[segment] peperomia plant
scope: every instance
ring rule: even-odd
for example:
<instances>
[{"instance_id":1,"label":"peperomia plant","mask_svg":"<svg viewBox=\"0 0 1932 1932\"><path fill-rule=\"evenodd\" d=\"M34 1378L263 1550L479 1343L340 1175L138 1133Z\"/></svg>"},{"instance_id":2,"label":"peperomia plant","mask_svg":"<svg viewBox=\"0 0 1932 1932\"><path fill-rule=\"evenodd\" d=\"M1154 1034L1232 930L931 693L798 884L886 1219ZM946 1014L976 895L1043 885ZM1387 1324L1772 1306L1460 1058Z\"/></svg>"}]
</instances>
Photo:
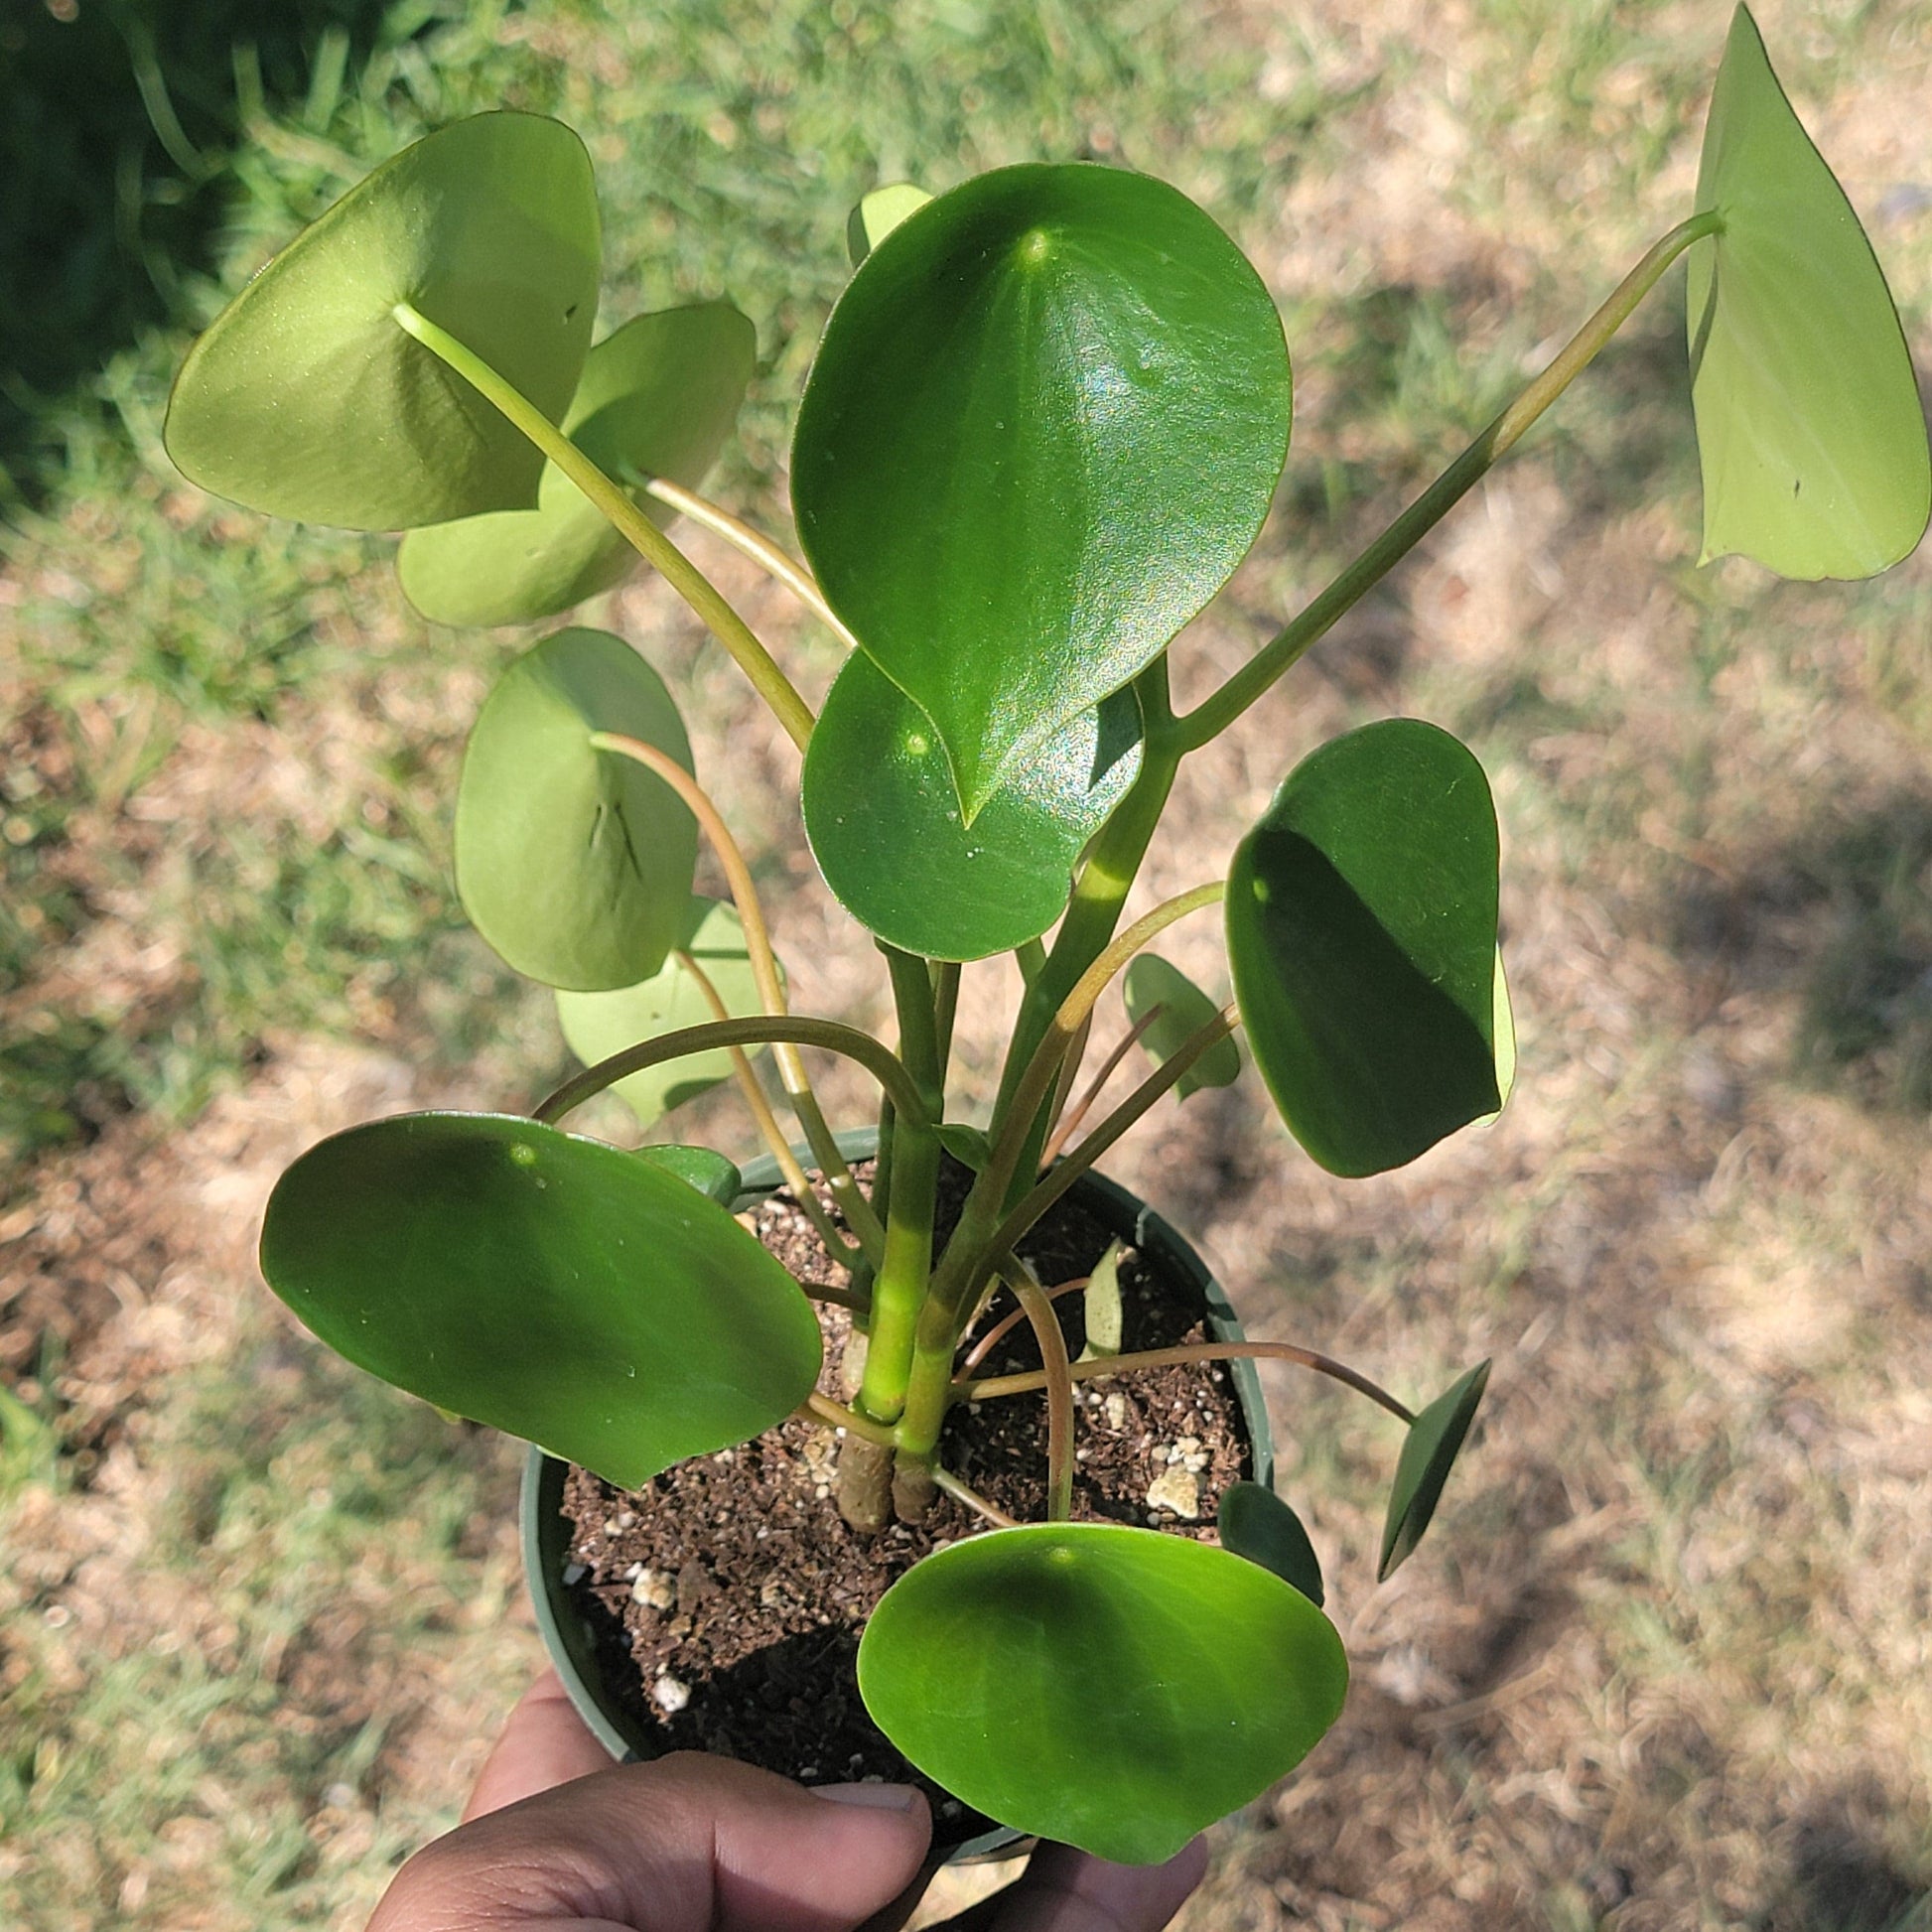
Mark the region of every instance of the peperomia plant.
<instances>
[{"instance_id":1,"label":"peperomia plant","mask_svg":"<svg viewBox=\"0 0 1932 1932\"><path fill-rule=\"evenodd\" d=\"M304 1154L275 1188L261 1243L264 1275L320 1337L398 1387L530 1440L626 1487L802 1414L840 1432L839 1509L857 1534L926 1508L936 1486L998 1525L915 1565L879 1603L858 1656L867 1707L912 1762L997 1820L1126 1861L1153 1861L1295 1765L1336 1718L1347 1674L1311 1546L1290 1509L1253 1483L1228 1492L1219 1544L1068 1519L1077 1379L1133 1375L1149 1356L1067 1360L1049 1296L1015 1247L1070 1185L1165 1095L1235 1077L1237 1028L1295 1139L1336 1175L1386 1172L1504 1104L1515 1053L1497 942L1498 830L1483 770L1452 736L1412 718L1374 723L1320 748L1290 772L1226 871L1122 928L1124 904L1182 759L1202 753L1448 511L1590 360L1680 254L1688 259L1691 381L1705 488L1705 558L1740 552L1794 578L1866 576L1913 549L1932 502L1925 429L1903 335L1866 238L1780 90L1748 12L1738 8L1715 90L1695 202L1555 359L1411 507L1217 691L1176 713L1168 655L1257 540L1289 454L1292 378L1279 313L1256 272L1204 211L1156 179L1093 164L1009 166L932 197L902 185L867 197L849 230L855 271L829 321L798 410L790 487L803 564L697 494L755 367L751 325L724 301L631 319L595 344L600 223L586 149L555 120L493 112L432 134L381 167L276 257L195 345L175 385L166 442L186 476L283 517L402 530L402 588L427 617L458 625L555 618L646 560L685 598L797 744L806 834L829 891L877 938L897 1008L896 1043L790 1010L748 867L705 789L671 695L633 645L603 629L561 628L510 665L475 722L455 806L457 889L477 928L513 968L555 988L564 1035L589 1067L526 1115L422 1113L351 1128ZM821 1326L800 1285L733 1216L734 1161L689 1145L621 1150L556 1125L587 1097L614 1087L645 1123L729 1077L834 1259L865 1352L848 1403L820 1394ZM662 528L678 514L720 533L790 588L849 649L818 710ZM1417 1546L1481 1398L1485 1364L1416 1415L1355 1371L1290 1344L1201 1344L1189 1356L1284 1355L1368 1392L1406 1425L1381 1556L1385 1576ZM1048 1520L1002 1520L937 1454L954 1404L1044 1388ZM949 1036L962 966L1012 950L1026 975L990 1121L948 1118ZM1098 998L1122 971L1133 1032L1155 1068L1124 1103L1082 1132L1072 1091ZM801 1047L854 1058L882 1091L876 1173L862 1189L814 1098ZM1222 1007L1145 947L1177 918L1220 904L1235 1001ZM1038 1374L976 1376L961 1346L1003 1284L1039 1337ZM834 1206L819 1202L749 1059L765 1046ZM973 1172L951 1238L933 1238L942 1149ZM724 870L731 905L693 895L701 840Z\"/></svg>"}]
</instances>

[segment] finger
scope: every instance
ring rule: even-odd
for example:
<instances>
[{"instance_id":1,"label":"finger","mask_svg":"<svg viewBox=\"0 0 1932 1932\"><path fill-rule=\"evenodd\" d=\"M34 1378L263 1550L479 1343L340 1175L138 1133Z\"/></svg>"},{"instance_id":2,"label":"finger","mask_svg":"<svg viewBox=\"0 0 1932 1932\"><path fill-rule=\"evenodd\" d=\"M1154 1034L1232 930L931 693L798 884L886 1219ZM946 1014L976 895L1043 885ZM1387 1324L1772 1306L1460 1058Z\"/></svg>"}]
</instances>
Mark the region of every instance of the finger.
<instances>
[{"instance_id":1,"label":"finger","mask_svg":"<svg viewBox=\"0 0 1932 1932\"><path fill-rule=\"evenodd\" d=\"M479 1817L417 1855L401 1871L371 1922L369 1932L496 1932L586 1921L646 1932L847 1932L896 1896L917 1868L931 1834L924 1798L909 1786L844 1786L833 1800L751 1766L689 1752L650 1762L611 1768Z\"/></svg>"},{"instance_id":2,"label":"finger","mask_svg":"<svg viewBox=\"0 0 1932 1932\"><path fill-rule=\"evenodd\" d=\"M1139 1866L1112 1863L1063 1845L1042 1845L1035 1851L1021 1878L933 1932L1160 1932L1204 1877L1207 1860L1204 1842L1198 1837L1173 1858L1161 1865Z\"/></svg>"},{"instance_id":3,"label":"finger","mask_svg":"<svg viewBox=\"0 0 1932 1932\"><path fill-rule=\"evenodd\" d=\"M612 1767L613 1759L580 1719L555 1671L547 1669L518 1703L484 1764L462 1816L466 1822L582 1776Z\"/></svg>"}]
</instances>

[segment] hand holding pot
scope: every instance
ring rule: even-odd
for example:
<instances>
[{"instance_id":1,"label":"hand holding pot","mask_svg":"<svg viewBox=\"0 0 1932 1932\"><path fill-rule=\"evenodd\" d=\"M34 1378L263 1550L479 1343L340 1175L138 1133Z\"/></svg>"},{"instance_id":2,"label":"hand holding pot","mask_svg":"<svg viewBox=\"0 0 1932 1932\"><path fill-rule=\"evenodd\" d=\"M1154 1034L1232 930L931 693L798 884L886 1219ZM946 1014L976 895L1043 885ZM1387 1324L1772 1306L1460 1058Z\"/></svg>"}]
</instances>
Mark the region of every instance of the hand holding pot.
<instances>
[{"instance_id":1,"label":"hand holding pot","mask_svg":"<svg viewBox=\"0 0 1932 1932\"><path fill-rule=\"evenodd\" d=\"M618 1767L578 1721L554 1676L548 1675L522 1700L480 1778L460 1828L416 1855L402 1869L371 1920L368 1932L507 1932L520 1927L616 1932L845 1932L888 1912L920 1872L931 1835L924 1797L909 1787L868 1784L811 1790L738 1762L690 1753ZM1198 1881L1206 1861L1198 1842L1164 1866L1120 1867L1061 1847L1042 1848L1018 1882L955 1922L976 1932L1158 1932Z\"/></svg>"}]
</instances>

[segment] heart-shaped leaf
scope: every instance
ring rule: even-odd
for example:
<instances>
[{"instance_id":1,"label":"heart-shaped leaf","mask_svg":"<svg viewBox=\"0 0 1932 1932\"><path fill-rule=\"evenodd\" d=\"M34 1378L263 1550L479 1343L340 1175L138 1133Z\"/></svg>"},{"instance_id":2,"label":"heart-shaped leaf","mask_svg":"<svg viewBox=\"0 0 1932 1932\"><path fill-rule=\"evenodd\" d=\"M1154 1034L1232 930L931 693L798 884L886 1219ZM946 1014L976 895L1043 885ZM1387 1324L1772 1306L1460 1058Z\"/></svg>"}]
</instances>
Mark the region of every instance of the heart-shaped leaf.
<instances>
[{"instance_id":1,"label":"heart-shaped leaf","mask_svg":"<svg viewBox=\"0 0 1932 1932\"><path fill-rule=\"evenodd\" d=\"M543 640L504 671L483 706L466 748L456 812L456 882L465 909L485 940L516 970L553 987L595 990L628 987L656 972L686 926L696 857L697 821L664 781L630 759L591 747L591 734L609 732L647 742L689 769L692 758L683 725L664 683L631 646L610 632L572 627Z\"/></svg>"},{"instance_id":2,"label":"heart-shaped leaf","mask_svg":"<svg viewBox=\"0 0 1932 1932\"><path fill-rule=\"evenodd\" d=\"M871 192L851 210L847 226L847 245L852 266L856 269L889 233L909 215L932 199L927 192L910 183L893 183Z\"/></svg>"},{"instance_id":3,"label":"heart-shaped leaf","mask_svg":"<svg viewBox=\"0 0 1932 1932\"><path fill-rule=\"evenodd\" d=\"M1363 1175L1402 1166L1456 1129L1500 1107L1495 1042L1498 831L1486 779L1473 755L1446 732L1417 720L1390 720L1365 727L1319 748L1295 769L1236 853L1226 896L1226 929L1235 989L1251 1051L1291 1131L1315 1161L1338 1175Z\"/></svg>"},{"instance_id":4,"label":"heart-shaped leaf","mask_svg":"<svg viewBox=\"0 0 1932 1932\"><path fill-rule=\"evenodd\" d=\"M1229 1486L1222 1495L1217 1514L1217 1524L1223 1548L1276 1574L1320 1607L1325 1599L1318 1558L1297 1512L1272 1489L1244 1479Z\"/></svg>"},{"instance_id":5,"label":"heart-shaped leaf","mask_svg":"<svg viewBox=\"0 0 1932 1932\"><path fill-rule=\"evenodd\" d=\"M392 311L404 301L465 344L554 422L570 403L589 346L600 278L600 230L591 166L581 140L560 122L533 115L494 111L430 134L383 164L296 238L236 297L192 348L176 381L163 435L181 472L206 488L276 516L380 531L535 504L543 460L536 448L465 380L401 329Z\"/></svg>"},{"instance_id":6,"label":"heart-shaped leaf","mask_svg":"<svg viewBox=\"0 0 1932 1932\"><path fill-rule=\"evenodd\" d=\"M1144 951L1130 962L1124 978L1124 999L1130 1019L1138 1025L1151 1010L1160 1010L1141 1036L1141 1044L1158 1066L1179 1049L1189 1036L1214 1018L1220 1007L1169 961ZM1239 1049L1232 1036L1219 1041L1198 1058L1173 1087L1176 1098L1182 1100L1201 1088L1230 1086L1238 1077L1241 1065Z\"/></svg>"},{"instance_id":7,"label":"heart-shaped leaf","mask_svg":"<svg viewBox=\"0 0 1932 1932\"><path fill-rule=\"evenodd\" d=\"M631 1154L518 1117L430 1113L397 1117L341 1132L309 1150L281 1176L269 1200L259 1255L267 1282L319 1337L362 1368L445 1409L516 1434L628 1489L681 1458L744 1442L785 1417L812 1391L822 1356L817 1318L792 1278L729 1213L680 1179Z\"/></svg>"},{"instance_id":8,"label":"heart-shaped leaf","mask_svg":"<svg viewBox=\"0 0 1932 1932\"><path fill-rule=\"evenodd\" d=\"M852 278L830 320L800 407L791 468L799 534L823 590L866 651L936 727L968 822L1064 728L1147 665L1224 583L1260 531L1288 451L1291 383L1281 323L1265 286L1229 238L1177 191L1144 176L1094 165L1017 166L981 176L942 196L886 237Z\"/></svg>"},{"instance_id":9,"label":"heart-shaped leaf","mask_svg":"<svg viewBox=\"0 0 1932 1932\"><path fill-rule=\"evenodd\" d=\"M1416 1416L1404 1442L1389 1502L1377 1578L1384 1580L1414 1552L1432 1518L1451 1468L1475 1415L1486 1384L1490 1364L1486 1359Z\"/></svg>"},{"instance_id":10,"label":"heart-shaped leaf","mask_svg":"<svg viewBox=\"0 0 1932 1932\"><path fill-rule=\"evenodd\" d=\"M806 834L830 890L861 923L893 945L931 958L969 961L1010 949L1045 931L1066 907L1073 863L1132 782L1140 763L1140 713L1134 693L1122 690L1077 717L1013 774L967 827L944 756L932 723L864 653L853 653L835 679L807 749L801 783Z\"/></svg>"},{"instance_id":11,"label":"heart-shaped leaf","mask_svg":"<svg viewBox=\"0 0 1932 1932\"><path fill-rule=\"evenodd\" d=\"M1773 71L1749 11L1736 8L1709 113L1696 206L1723 215L1724 231L1693 246L1688 261L1688 308L1695 410L1705 496L1703 561L1739 552L1792 579L1859 578L1880 571L1914 550L1932 510L1932 472L1923 413L1903 333L1876 257L1839 184L1799 123Z\"/></svg>"},{"instance_id":12,"label":"heart-shaped leaf","mask_svg":"<svg viewBox=\"0 0 1932 1932\"><path fill-rule=\"evenodd\" d=\"M691 900L678 941L660 970L646 981L614 991L556 993L560 1025L571 1049L588 1065L667 1033L712 1022L717 1016L691 967L708 979L733 1018L757 1015L761 1007L738 915L733 905L700 897ZM730 1049L711 1049L649 1067L619 1080L611 1090L622 1099L643 1127L732 1076Z\"/></svg>"},{"instance_id":13,"label":"heart-shaped leaf","mask_svg":"<svg viewBox=\"0 0 1932 1932\"><path fill-rule=\"evenodd\" d=\"M577 392L562 426L599 467L615 478L657 477L691 489L700 483L732 429L757 360L754 325L729 303L720 301L636 317L590 350ZM402 588L416 609L433 621L455 625L487 625L532 621L555 616L621 581L639 561L629 544L560 471L544 467L536 509L505 511L413 530L402 541L396 561ZM639 490L636 497L653 521L666 525L675 513Z\"/></svg>"},{"instance_id":14,"label":"heart-shaped leaf","mask_svg":"<svg viewBox=\"0 0 1932 1932\"><path fill-rule=\"evenodd\" d=\"M744 1191L741 1171L729 1158L700 1146L676 1144L652 1144L635 1149L636 1157L689 1184L711 1200L727 1207L732 1206Z\"/></svg>"},{"instance_id":15,"label":"heart-shaped leaf","mask_svg":"<svg viewBox=\"0 0 1932 1932\"><path fill-rule=\"evenodd\" d=\"M912 1567L882 1598L860 1643L859 1685L871 1716L914 1764L969 1804L1008 1826L1126 1863L1156 1863L1295 1766L1334 1722L1344 1698L1348 1672L1339 1635L1306 1595L1254 1564L1194 1540L1113 1525L1048 1523L1004 1530L951 1545Z\"/></svg>"}]
</instances>

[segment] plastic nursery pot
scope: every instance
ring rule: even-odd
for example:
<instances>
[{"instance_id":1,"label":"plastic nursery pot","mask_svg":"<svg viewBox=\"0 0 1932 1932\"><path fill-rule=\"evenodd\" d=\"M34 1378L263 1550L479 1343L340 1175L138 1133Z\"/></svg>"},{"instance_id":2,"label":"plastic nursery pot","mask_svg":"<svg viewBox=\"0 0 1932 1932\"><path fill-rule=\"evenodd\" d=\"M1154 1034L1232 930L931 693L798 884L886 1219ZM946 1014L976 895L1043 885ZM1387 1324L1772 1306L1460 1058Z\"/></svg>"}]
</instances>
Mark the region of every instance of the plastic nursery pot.
<instances>
[{"instance_id":1,"label":"plastic nursery pot","mask_svg":"<svg viewBox=\"0 0 1932 1932\"><path fill-rule=\"evenodd\" d=\"M571 1530L562 1508L568 1465L533 1446L525 1465L520 1508L523 1559L536 1618L552 1663L581 1719L618 1761L636 1761L658 1754L650 1734L641 1732L607 1686L595 1636L573 1603L566 1578ZM1070 1188L1068 1198L1116 1237L1150 1257L1157 1266L1196 1291L1205 1307L1208 1332L1219 1341L1246 1338L1221 1286L1189 1243L1171 1224L1125 1188L1091 1172ZM1225 1362L1250 1444L1253 1480L1273 1484L1273 1438L1253 1360ZM1010 1858L1027 1843L1020 1833L1001 1827L955 1847L945 1862L959 1863ZM775 1162L766 1156L744 1167L745 1189L736 1205L742 1211L777 1189L781 1183ZM838 1136L839 1151L849 1160L869 1159L876 1150L876 1132L864 1128Z\"/></svg>"}]
</instances>

